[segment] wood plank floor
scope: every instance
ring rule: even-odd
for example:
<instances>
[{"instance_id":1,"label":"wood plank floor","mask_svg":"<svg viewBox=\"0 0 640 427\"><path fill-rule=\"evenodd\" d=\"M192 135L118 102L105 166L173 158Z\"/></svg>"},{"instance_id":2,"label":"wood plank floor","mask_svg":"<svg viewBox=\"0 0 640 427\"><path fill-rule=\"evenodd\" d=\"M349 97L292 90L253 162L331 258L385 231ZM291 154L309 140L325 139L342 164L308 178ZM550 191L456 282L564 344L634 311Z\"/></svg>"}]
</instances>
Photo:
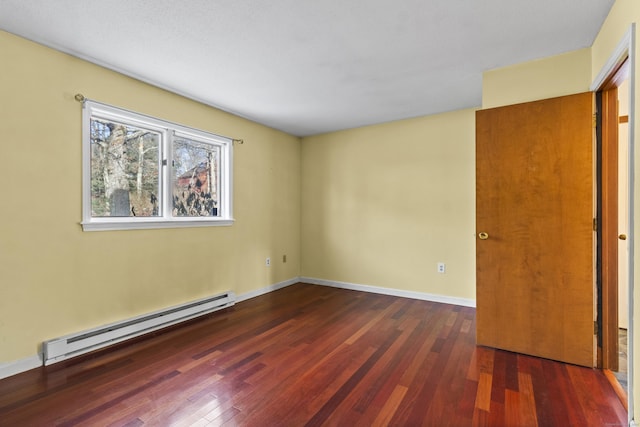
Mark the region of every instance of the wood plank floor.
<instances>
[{"instance_id":1,"label":"wood plank floor","mask_svg":"<svg viewBox=\"0 0 640 427\"><path fill-rule=\"evenodd\" d=\"M475 346L475 309L304 284L298 284L243 302L182 327L88 357L26 372L0 381L0 426L385 426L627 426L627 413L602 371Z\"/></svg>"}]
</instances>

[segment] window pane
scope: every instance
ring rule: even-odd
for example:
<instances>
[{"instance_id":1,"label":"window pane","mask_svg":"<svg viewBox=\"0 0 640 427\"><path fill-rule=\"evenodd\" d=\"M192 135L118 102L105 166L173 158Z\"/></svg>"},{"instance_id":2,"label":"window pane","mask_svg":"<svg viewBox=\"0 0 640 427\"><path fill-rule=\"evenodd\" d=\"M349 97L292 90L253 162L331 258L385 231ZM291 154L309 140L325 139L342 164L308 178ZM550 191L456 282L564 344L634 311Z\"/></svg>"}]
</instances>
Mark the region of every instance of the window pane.
<instances>
[{"instance_id":1,"label":"window pane","mask_svg":"<svg viewBox=\"0 0 640 427\"><path fill-rule=\"evenodd\" d=\"M218 210L219 204L219 160L220 150L218 146L184 138L175 138L173 146L173 216L188 217L219 216Z\"/></svg>"},{"instance_id":2,"label":"window pane","mask_svg":"<svg viewBox=\"0 0 640 427\"><path fill-rule=\"evenodd\" d=\"M91 122L91 209L93 217L160 216L159 166L161 133L113 121L92 117Z\"/></svg>"}]
</instances>

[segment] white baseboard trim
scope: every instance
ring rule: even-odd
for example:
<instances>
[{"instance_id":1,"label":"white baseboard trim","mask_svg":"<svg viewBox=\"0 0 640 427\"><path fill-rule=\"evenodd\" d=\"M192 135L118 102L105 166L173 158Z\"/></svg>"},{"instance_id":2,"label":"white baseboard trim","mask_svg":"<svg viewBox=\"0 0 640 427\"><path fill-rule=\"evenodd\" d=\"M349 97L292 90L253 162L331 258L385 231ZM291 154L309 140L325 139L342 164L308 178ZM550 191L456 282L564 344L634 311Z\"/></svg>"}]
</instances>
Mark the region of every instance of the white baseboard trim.
<instances>
[{"instance_id":1,"label":"white baseboard trim","mask_svg":"<svg viewBox=\"0 0 640 427\"><path fill-rule=\"evenodd\" d=\"M300 282L300 277L294 277L294 278L281 282L262 288L242 294L236 296L236 303L269 293L274 291Z\"/></svg>"},{"instance_id":2,"label":"white baseboard trim","mask_svg":"<svg viewBox=\"0 0 640 427\"><path fill-rule=\"evenodd\" d=\"M326 280L308 277L299 277L300 282L319 285L368 292L394 296L416 299L468 307L476 307L476 301L471 299L467 299L440 295L425 293L395 289L358 284Z\"/></svg>"},{"instance_id":3,"label":"white baseboard trim","mask_svg":"<svg viewBox=\"0 0 640 427\"><path fill-rule=\"evenodd\" d=\"M11 362L5 363L0 364L0 379L2 379L33 369L43 366L43 360L41 355L33 355L33 356L23 359Z\"/></svg>"}]
</instances>

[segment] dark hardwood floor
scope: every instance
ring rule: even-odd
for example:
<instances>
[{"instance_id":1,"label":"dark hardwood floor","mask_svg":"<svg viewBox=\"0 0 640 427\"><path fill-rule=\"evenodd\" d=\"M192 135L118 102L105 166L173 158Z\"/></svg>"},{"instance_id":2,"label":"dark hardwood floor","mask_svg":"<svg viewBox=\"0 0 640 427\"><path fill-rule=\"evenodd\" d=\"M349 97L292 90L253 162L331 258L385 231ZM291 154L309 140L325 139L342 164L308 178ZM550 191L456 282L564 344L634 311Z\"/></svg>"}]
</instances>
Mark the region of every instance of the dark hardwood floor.
<instances>
[{"instance_id":1,"label":"dark hardwood floor","mask_svg":"<svg viewBox=\"0 0 640 427\"><path fill-rule=\"evenodd\" d=\"M626 426L627 413L602 371L475 346L475 310L471 308L304 284L298 284L241 303L178 328L100 353L23 373L0 381L0 426L316 426L420 426Z\"/></svg>"}]
</instances>

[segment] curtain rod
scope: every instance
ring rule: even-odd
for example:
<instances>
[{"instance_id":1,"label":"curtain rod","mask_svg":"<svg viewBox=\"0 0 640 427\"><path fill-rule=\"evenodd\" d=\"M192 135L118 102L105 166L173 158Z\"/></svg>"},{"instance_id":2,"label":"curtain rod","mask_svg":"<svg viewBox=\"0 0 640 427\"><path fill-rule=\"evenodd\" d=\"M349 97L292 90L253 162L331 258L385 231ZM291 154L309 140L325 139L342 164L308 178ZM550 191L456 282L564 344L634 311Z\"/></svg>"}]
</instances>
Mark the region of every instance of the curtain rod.
<instances>
[{"instance_id":1,"label":"curtain rod","mask_svg":"<svg viewBox=\"0 0 640 427\"><path fill-rule=\"evenodd\" d=\"M76 93L74 97L75 100L83 104L84 104L85 101L90 100L84 96L84 95L80 93ZM244 140L242 139L233 138L222 135L219 136L221 136L231 140L233 144L237 143L241 145L244 144Z\"/></svg>"}]
</instances>

